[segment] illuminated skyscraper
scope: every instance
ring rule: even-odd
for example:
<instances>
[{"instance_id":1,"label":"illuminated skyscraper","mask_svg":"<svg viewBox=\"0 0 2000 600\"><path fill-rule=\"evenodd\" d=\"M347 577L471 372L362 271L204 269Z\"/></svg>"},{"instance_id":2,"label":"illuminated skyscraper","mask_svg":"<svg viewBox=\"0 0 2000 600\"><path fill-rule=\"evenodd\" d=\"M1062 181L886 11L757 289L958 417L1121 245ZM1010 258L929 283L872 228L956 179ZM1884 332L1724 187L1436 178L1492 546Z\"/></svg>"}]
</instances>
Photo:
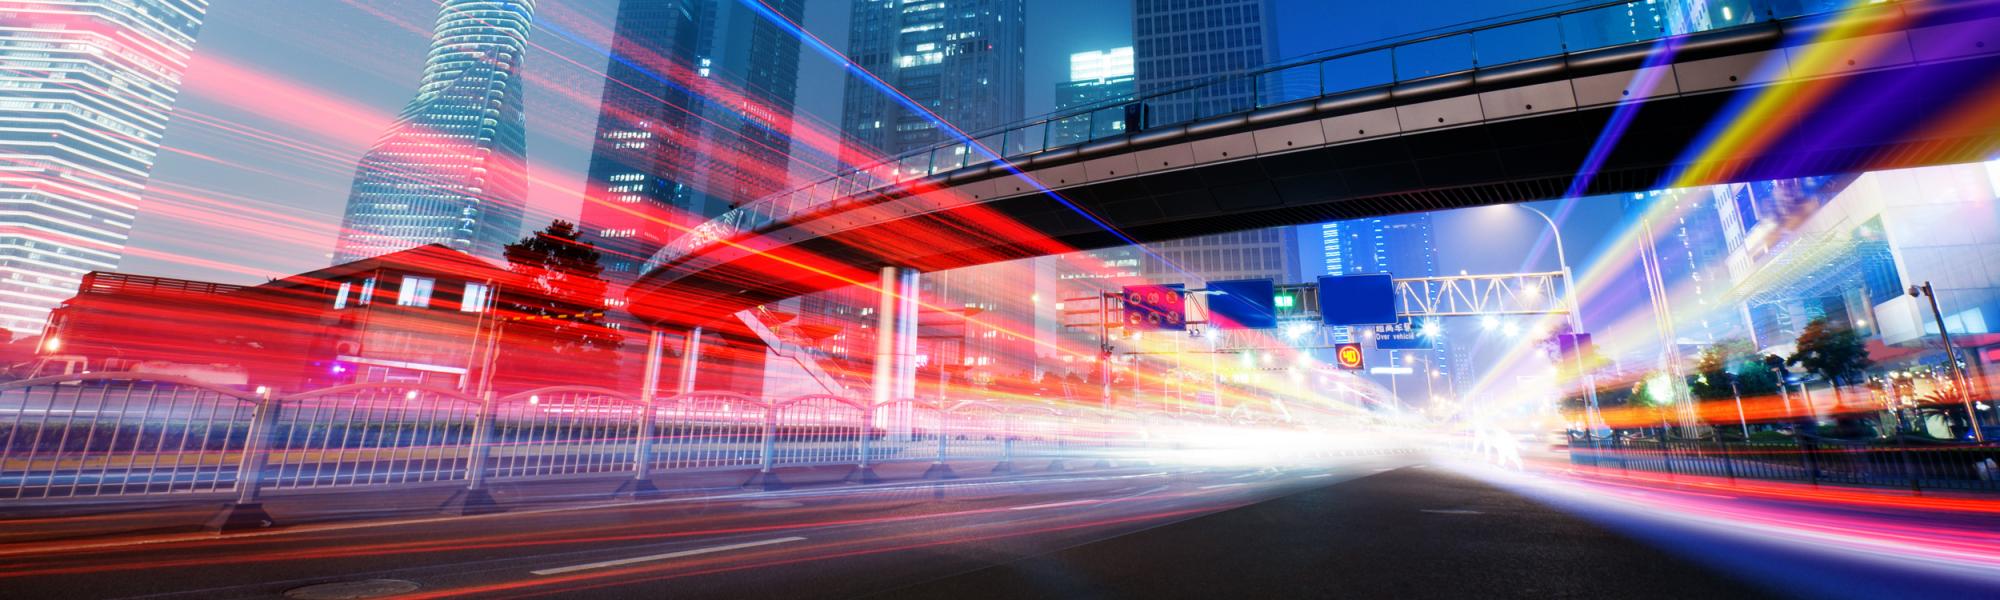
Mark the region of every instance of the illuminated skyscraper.
<instances>
[{"instance_id":1,"label":"illuminated skyscraper","mask_svg":"<svg viewBox=\"0 0 2000 600\"><path fill-rule=\"evenodd\" d=\"M879 77L913 101L962 131L970 133L1011 123L1023 117L1025 14L1024 0L935 0L920 2L897 0L856 0L852 6L848 54L858 66ZM866 160L868 150L890 156L946 139L929 117L898 102L891 93L851 75L847 81L842 127L858 154L844 158L851 163Z\"/></svg>"},{"instance_id":2,"label":"illuminated skyscraper","mask_svg":"<svg viewBox=\"0 0 2000 600\"><path fill-rule=\"evenodd\" d=\"M1130 46L1107 50L1071 54L1069 81L1057 83L1055 102L1057 111L1066 111L1114 101L1131 96L1134 91L1133 50ZM1083 116L1067 118L1055 124L1049 134L1052 146L1081 142L1094 138L1122 133L1125 129L1123 108L1109 108ZM1104 115L1096 121L1091 118L1100 115Z\"/></svg>"},{"instance_id":3,"label":"illuminated skyscraper","mask_svg":"<svg viewBox=\"0 0 2000 600\"><path fill-rule=\"evenodd\" d=\"M372 146L359 163L337 243L334 262L338 264L431 243L491 258L519 235L526 193L526 146L521 69L533 11L533 0L444 0L417 96L408 104L391 128Z\"/></svg>"},{"instance_id":4,"label":"illuminated skyscraper","mask_svg":"<svg viewBox=\"0 0 2000 600\"><path fill-rule=\"evenodd\" d=\"M637 268L664 244L680 236L686 228L721 214L733 206L784 189L789 168L790 124L796 91L799 42L741 3L728 0L626 0L620 5L597 129L597 140L588 171L587 196L580 216L588 237L605 253L606 276L619 288L638 276ZM795 20L803 17L803 0L771 0L765 4L779 14Z\"/></svg>"},{"instance_id":5,"label":"illuminated skyscraper","mask_svg":"<svg viewBox=\"0 0 2000 600\"><path fill-rule=\"evenodd\" d=\"M74 294L84 273L118 267L145 187L207 7L206 0L31 0L10 2L0 12L0 146L0 276L0 326L18 333L39 333L50 309Z\"/></svg>"},{"instance_id":6,"label":"illuminated skyscraper","mask_svg":"<svg viewBox=\"0 0 2000 600\"><path fill-rule=\"evenodd\" d=\"M1275 57L1276 49L1272 7L1269 0L1208 0L1200 3L1181 0L1135 0L1134 8L1136 88L1140 96L1193 86L1218 76L1262 67ZM1245 79L1208 87L1160 102L1149 102L1149 124L1170 124L1253 107L1252 83Z\"/></svg>"}]
</instances>

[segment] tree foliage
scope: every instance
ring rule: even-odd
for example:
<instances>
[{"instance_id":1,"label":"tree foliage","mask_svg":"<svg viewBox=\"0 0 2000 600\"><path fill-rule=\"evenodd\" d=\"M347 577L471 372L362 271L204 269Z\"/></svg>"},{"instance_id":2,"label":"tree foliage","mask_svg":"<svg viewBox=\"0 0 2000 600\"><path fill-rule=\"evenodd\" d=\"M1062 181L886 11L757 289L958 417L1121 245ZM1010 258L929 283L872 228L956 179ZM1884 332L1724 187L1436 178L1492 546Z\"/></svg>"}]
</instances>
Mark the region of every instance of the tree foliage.
<instances>
[{"instance_id":1,"label":"tree foliage","mask_svg":"<svg viewBox=\"0 0 2000 600\"><path fill-rule=\"evenodd\" d=\"M623 339L615 330L607 328L604 313L608 284L603 278L599 252L591 243L580 240L581 231L572 223L556 219L546 228L504 248L509 270L521 276L528 290L500 295L501 314L510 320L504 327L502 359L510 372L545 372L553 368L568 368L589 360L608 373Z\"/></svg>"},{"instance_id":2,"label":"tree foliage","mask_svg":"<svg viewBox=\"0 0 2000 600\"><path fill-rule=\"evenodd\" d=\"M1835 327L1824 317L1810 322L1796 339L1796 350L1787 360L1787 364L1798 365L1838 385L1851 383L1873 365L1862 337L1852 329Z\"/></svg>"},{"instance_id":3,"label":"tree foliage","mask_svg":"<svg viewBox=\"0 0 2000 600\"><path fill-rule=\"evenodd\" d=\"M1689 391L1696 400L1732 400L1739 395L1743 397L1759 397L1778 393L1776 376L1762 364L1761 358L1748 343L1740 340L1726 340L1704 348L1697 358L1694 371L1689 377Z\"/></svg>"}]
</instances>

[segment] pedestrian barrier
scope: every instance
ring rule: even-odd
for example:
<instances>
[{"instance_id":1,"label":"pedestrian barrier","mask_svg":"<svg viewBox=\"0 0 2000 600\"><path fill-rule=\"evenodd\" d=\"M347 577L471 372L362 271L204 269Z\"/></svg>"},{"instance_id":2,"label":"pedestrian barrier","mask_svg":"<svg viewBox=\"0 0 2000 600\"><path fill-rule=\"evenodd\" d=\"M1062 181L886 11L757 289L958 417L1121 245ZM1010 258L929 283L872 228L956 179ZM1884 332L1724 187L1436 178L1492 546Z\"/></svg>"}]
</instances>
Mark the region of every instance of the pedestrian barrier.
<instances>
[{"instance_id":1,"label":"pedestrian barrier","mask_svg":"<svg viewBox=\"0 0 2000 600\"><path fill-rule=\"evenodd\" d=\"M1759 441L1721 438L1712 433L1699 437L1662 439L1627 431L1603 437L1572 435L1569 444L1572 464L1697 476L1792 481L1820 484L1897 487L1915 490L1975 490L2000 491L2000 475L1980 467L1990 461L2000 462L2000 444L1951 442L1909 436L1848 440L1796 434L1783 440Z\"/></svg>"},{"instance_id":2,"label":"pedestrian barrier","mask_svg":"<svg viewBox=\"0 0 2000 600\"><path fill-rule=\"evenodd\" d=\"M1003 472L1025 457L1049 460L1145 449L1164 432L1214 425L1193 416L1076 409L973 399L944 404L906 398L874 406L844 397L813 395L771 401L725 392L695 392L659 398L585 386L548 387L499 397L406 383L363 383L278 395L262 390L246 392L169 376L110 373L57 376L0 384L0 506L11 500L154 497L195 494L235 495L239 504L254 504L265 493L438 484L474 491L473 509L486 502L486 482L619 475L641 481L658 472L755 468L770 486L774 467L853 466L860 470L884 462L931 462L933 474L950 477L949 460L991 461Z\"/></svg>"}]
</instances>

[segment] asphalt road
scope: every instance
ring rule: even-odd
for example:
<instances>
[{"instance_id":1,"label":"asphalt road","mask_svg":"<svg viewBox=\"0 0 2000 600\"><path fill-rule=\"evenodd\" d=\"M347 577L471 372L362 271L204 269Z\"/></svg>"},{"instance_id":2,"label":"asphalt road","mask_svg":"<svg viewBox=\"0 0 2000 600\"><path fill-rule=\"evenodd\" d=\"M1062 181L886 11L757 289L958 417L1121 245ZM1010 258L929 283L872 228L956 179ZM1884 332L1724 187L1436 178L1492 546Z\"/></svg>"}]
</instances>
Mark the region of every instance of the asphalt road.
<instances>
[{"instance_id":1,"label":"asphalt road","mask_svg":"<svg viewBox=\"0 0 2000 600\"><path fill-rule=\"evenodd\" d=\"M397 597L888 598L1626 597L1739 598L1818 595L1749 570L1721 568L1676 545L1651 541L1604 520L1409 456L1390 455L1278 470L1212 468L1182 471L1143 467L938 482L906 481L875 486L813 485L783 492L701 491L633 503L544 503L490 516L446 518L410 515L316 523L226 537L180 534L55 541L0 546L0 598L272 598L313 585L382 580L380 590L408 589Z\"/></svg>"}]
</instances>

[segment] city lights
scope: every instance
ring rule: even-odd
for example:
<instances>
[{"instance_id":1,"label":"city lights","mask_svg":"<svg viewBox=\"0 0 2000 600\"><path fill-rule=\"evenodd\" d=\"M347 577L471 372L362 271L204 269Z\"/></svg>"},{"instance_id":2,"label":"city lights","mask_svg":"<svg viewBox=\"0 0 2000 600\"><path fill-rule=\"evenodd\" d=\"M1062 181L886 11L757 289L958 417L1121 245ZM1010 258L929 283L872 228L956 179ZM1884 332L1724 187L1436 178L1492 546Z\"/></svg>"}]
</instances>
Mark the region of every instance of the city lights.
<instances>
[{"instance_id":1,"label":"city lights","mask_svg":"<svg viewBox=\"0 0 2000 600\"><path fill-rule=\"evenodd\" d=\"M211 597L1261 597L1299 589L1353 598L1535 596L1980 598L2000 590L2000 273L2000 0L1530 2L657 0L219 3L203 0L21 0L0 11L0 119L9 122L0 238L0 597Z\"/></svg>"}]
</instances>

